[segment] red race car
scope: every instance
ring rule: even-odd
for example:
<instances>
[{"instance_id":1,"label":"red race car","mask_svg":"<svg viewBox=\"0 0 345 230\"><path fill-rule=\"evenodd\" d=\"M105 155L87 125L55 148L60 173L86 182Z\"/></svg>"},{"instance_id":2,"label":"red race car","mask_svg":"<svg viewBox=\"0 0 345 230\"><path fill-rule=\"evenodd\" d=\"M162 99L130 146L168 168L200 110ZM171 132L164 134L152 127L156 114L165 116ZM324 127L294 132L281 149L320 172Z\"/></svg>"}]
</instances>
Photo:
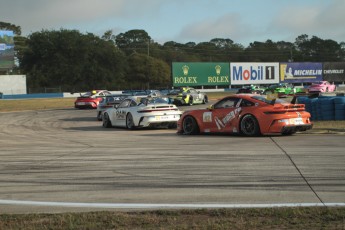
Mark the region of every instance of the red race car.
<instances>
[{"instance_id":1,"label":"red race car","mask_svg":"<svg viewBox=\"0 0 345 230\"><path fill-rule=\"evenodd\" d=\"M104 96L112 94L109 91L105 90L93 90L91 91L86 93L77 98L74 104L75 104L75 108L83 109L85 108L89 108L96 109L97 107L97 106Z\"/></svg>"},{"instance_id":2,"label":"red race car","mask_svg":"<svg viewBox=\"0 0 345 230\"><path fill-rule=\"evenodd\" d=\"M305 104L294 104L295 99L290 103L280 99L274 99L270 100L263 96L256 94L233 94L235 95L225 97L213 105L206 109L192 110L184 112L178 122L178 133L185 134L212 133L228 133L241 134L247 136L256 136L264 134L276 134L291 135L298 131L305 131L312 128L312 124L310 120L310 113L305 111Z\"/></svg>"}]
</instances>

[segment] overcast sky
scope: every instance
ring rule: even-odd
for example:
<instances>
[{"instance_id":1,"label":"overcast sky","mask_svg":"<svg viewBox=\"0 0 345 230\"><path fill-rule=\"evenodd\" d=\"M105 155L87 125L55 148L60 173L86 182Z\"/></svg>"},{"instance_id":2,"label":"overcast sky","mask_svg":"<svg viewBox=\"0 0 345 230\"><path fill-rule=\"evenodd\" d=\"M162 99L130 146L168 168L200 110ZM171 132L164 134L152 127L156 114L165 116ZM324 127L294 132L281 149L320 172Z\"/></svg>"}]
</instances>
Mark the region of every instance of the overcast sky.
<instances>
[{"instance_id":1,"label":"overcast sky","mask_svg":"<svg viewBox=\"0 0 345 230\"><path fill-rule=\"evenodd\" d=\"M258 41L264 42L268 39L275 41L287 41L294 42L296 37L302 34L341 42L345 41L345 0L0 0L0 21L11 23L21 27L23 36L43 30L76 29L83 33L88 32L100 36L107 30L112 30L115 35L135 29L144 29L153 40L161 44L168 41L173 41L181 43L192 42L202 42L209 41L214 38L230 38L236 43L246 46L251 42Z\"/></svg>"}]
</instances>

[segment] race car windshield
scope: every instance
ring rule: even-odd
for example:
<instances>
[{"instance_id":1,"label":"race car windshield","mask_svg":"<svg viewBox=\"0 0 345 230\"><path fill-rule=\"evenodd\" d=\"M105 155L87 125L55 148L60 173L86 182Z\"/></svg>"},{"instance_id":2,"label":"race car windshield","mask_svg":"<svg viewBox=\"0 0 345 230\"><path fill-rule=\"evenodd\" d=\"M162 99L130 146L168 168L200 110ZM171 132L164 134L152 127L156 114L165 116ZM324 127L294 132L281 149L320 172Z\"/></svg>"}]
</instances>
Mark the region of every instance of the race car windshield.
<instances>
[{"instance_id":1,"label":"race car windshield","mask_svg":"<svg viewBox=\"0 0 345 230\"><path fill-rule=\"evenodd\" d=\"M147 104L164 103L168 103L163 99L159 98L155 98L148 100L148 103Z\"/></svg>"},{"instance_id":2,"label":"race car windshield","mask_svg":"<svg viewBox=\"0 0 345 230\"><path fill-rule=\"evenodd\" d=\"M321 85L323 83L321 82L316 82L312 83L312 85Z\"/></svg>"},{"instance_id":3,"label":"race car windshield","mask_svg":"<svg viewBox=\"0 0 345 230\"><path fill-rule=\"evenodd\" d=\"M250 97L256 100L261 101L267 104L274 104L273 101L274 100L268 100L267 98L260 96L252 96L254 97ZM289 104L289 103L281 99L277 99L276 98L275 103L280 104Z\"/></svg>"},{"instance_id":4,"label":"race car windshield","mask_svg":"<svg viewBox=\"0 0 345 230\"><path fill-rule=\"evenodd\" d=\"M140 100L140 104L145 105L151 104L162 103L166 103L168 102L161 98L143 98Z\"/></svg>"},{"instance_id":5,"label":"race car windshield","mask_svg":"<svg viewBox=\"0 0 345 230\"><path fill-rule=\"evenodd\" d=\"M86 92L86 93L81 96L83 97L88 97L92 96L92 92Z\"/></svg>"}]
</instances>

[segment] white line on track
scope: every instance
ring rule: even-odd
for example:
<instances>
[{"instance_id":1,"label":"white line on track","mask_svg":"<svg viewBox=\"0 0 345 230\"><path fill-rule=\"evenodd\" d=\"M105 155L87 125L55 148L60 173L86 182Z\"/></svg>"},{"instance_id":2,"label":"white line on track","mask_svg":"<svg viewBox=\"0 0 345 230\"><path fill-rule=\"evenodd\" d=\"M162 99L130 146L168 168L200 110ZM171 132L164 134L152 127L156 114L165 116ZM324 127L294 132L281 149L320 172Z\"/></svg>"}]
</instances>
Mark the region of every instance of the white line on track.
<instances>
[{"instance_id":1,"label":"white line on track","mask_svg":"<svg viewBox=\"0 0 345 230\"><path fill-rule=\"evenodd\" d=\"M143 209L148 208L152 209L177 208L263 208L286 207L320 207L324 206L329 207L345 207L345 203L287 203L265 204L216 204L218 203L210 204L164 204L132 203L87 203L65 202L54 202L32 201L10 200L0 200L0 205L14 205L37 206L45 206L68 207L100 208L115 209Z\"/></svg>"}]
</instances>

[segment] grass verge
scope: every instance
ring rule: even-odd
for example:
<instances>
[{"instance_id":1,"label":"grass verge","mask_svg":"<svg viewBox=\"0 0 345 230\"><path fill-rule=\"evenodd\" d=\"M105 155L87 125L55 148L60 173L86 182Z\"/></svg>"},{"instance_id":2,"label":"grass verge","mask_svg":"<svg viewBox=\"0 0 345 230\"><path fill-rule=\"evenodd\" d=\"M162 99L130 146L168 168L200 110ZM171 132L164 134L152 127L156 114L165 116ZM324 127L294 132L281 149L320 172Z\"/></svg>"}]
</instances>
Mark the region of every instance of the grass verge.
<instances>
[{"instance_id":1,"label":"grass verge","mask_svg":"<svg viewBox=\"0 0 345 230\"><path fill-rule=\"evenodd\" d=\"M78 213L46 214L32 214L0 215L0 229L24 229L28 230L33 229L37 230L44 229L150 229L345 229L345 208L309 207L311 208L287 208L243 209L221 209L181 210L171 211L165 210L134 212L100 212Z\"/></svg>"},{"instance_id":2,"label":"grass verge","mask_svg":"<svg viewBox=\"0 0 345 230\"><path fill-rule=\"evenodd\" d=\"M75 98L46 98L42 99L27 99L5 100L0 100L0 112L20 111L29 110L55 109L68 108L74 108L74 104Z\"/></svg>"}]
</instances>

